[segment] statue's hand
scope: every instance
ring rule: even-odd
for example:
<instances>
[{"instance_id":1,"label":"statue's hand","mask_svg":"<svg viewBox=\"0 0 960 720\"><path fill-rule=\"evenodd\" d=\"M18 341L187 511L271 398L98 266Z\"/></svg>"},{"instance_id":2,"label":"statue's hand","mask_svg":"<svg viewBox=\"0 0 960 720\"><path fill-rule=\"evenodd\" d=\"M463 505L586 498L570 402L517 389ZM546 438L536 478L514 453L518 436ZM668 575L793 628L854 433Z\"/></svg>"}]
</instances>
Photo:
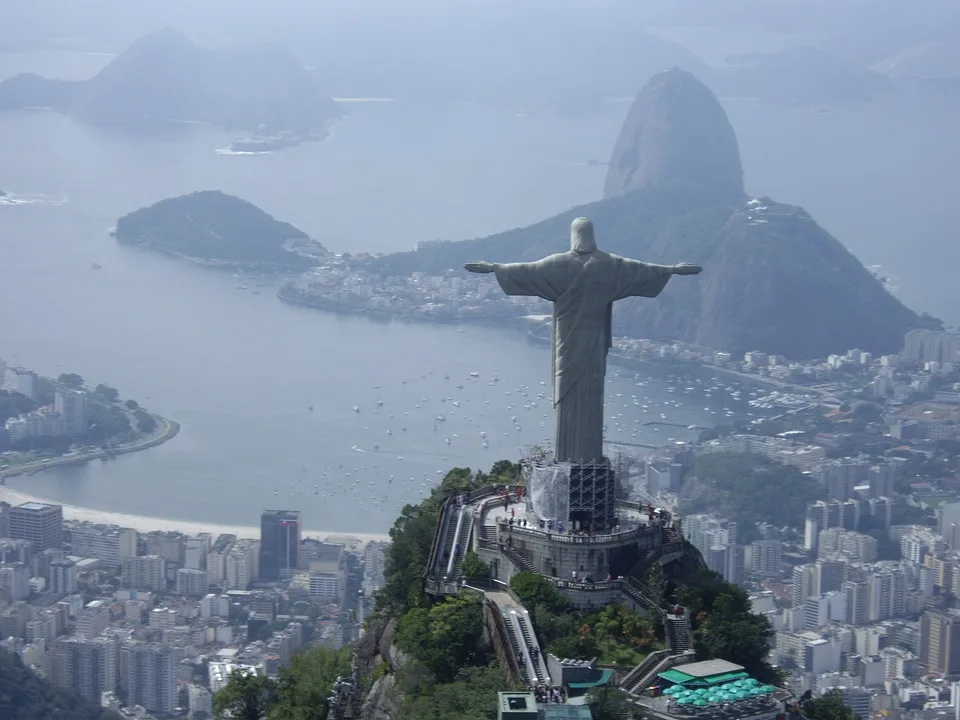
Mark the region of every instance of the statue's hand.
<instances>
[{"instance_id":1,"label":"statue's hand","mask_svg":"<svg viewBox=\"0 0 960 720\"><path fill-rule=\"evenodd\" d=\"M467 271L475 273L490 273L495 272L497 268L497 264L484 261L477 261L473 262L465 263L464 267Z\"/></svg>"},{"instance_id":2,"label":"statue's hand","mask_svg":"<svg viewBox=\"0 0 960 720\"><path fill-rule=\"evenodd\" d=\"M701 273L702 269L701 267L691 263L681 263L673 266L673 274L678 275L695 275Z\"/></svg>"}]
</instances>

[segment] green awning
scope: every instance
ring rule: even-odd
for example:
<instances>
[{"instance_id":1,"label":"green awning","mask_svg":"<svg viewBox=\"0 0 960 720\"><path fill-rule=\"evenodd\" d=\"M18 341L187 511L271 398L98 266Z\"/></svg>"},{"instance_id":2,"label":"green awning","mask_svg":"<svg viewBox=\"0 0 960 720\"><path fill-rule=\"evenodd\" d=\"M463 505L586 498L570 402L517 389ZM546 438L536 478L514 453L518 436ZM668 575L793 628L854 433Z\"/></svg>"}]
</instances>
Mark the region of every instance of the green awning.
<instances>
[{"instance_id":1,"label":"green awning","mask_svg":"<svg viewBox=\"0 0 960 720\"><path fill-rule=\"evenodd\" d=\"M592 681L579 683L569 683L568 687L571 689L589 689L602 686L608 684L614 674L614 670L602 670L599 674L598 678Z\"/></svg>"},{"instance_id":2,"label":"green awning","mask_svg":"<svg viewBox=\"0 0 960 720\"><path fill-rule=\"evenodd\" d=\"M748 674L744 671L738 671L734 672L726 673L714 676L709 676L702 679L711 685L721 684L725 684L735 680L748 677Z\"/></svg>"},{"instance_id":3,"label":"green awning","mask_svg":"<svg viewBox=\"0 0 960 720\"><path fill-rule=\"evenodd\" d=\"M676 684L683 684L693 679L693 677L684 673L670 669L658 674L658 677L665 679Z\"/></svg>"}]
</instances>

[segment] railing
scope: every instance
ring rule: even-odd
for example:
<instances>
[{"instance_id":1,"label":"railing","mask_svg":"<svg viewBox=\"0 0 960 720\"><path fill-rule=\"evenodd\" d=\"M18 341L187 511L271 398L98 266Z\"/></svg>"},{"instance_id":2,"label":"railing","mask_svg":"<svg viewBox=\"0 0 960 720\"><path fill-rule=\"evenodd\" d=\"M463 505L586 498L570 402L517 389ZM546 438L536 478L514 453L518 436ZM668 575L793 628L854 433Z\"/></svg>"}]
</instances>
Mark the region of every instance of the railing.
<instances>
[{"instance_id":1,"label":"railing","mask_svg":"<svg viewBox=\"0 0 960 720\"><path fill-rule=\"evenodd\" d=\"M438 545L445 525L446 511L447 505L451 499L448 499L441 503L439 520L436 528L428 557L428 562L423 575L426 583L429 579L433 574L437 563L436 553L438 552Z\"/></svg>"},{"instance_id":2,"label":"railing","mask_svg":"<svg viewBox=\"0 0 960 720\"><path fill-rule=\"evenodd\" d=\"M620 542L632 536L652 535L659 531L659 527L655 525L651 526L640 525L617 533L610 533L602 535L574 535L563 533L557 533L530 527L519 526L515 524L511 526L499 519L497 525L515 534L526 535L548 539L553 542L557 542L573 544L598 544Z\"/></svg>"},{"instance_id":3,"label":"railing","mask_svg":"<svg viewBox=\"0 0 960 720\"><path fill-rule=\"evenodd\" d=\"M497 547L498 551L511 562L518 571L523 572L536 572L533 562L508 546Z\"/></svg>"},{"instance_id":4,"label":"railing","mask_svg":"<svg viewBox=\"0 0 960 720\"><path fill-rule=\"evenodd\" d=\"M464 504L460 509L454 534L454 545L447 564L446 573L447 578L451 575L456 559L459 554L457 546L460 545L460 535L465 514L466 514L466 507ZM459 550L465 553L465 548L460 547Z\"/></svg>"},{"instance_id":5,"label":"railing","mask_svg":"<svg viewBox=\"0 0 960 720\"><path fill-rule=\"evenodd\" d=\"M680 661L694 657L695 653L688 651L679 652L668 650L654 652L625 677L621 687L631 694L635 694L638 689L642 690L642 686L649 682L653 675L676 664ZM648 660L654 655L658 656L653 662L648 664Z\"/></svg>"},{"instance_id":6,"label":"railing","mask_svg":"<svg viewBox=\"0 0 960 720\"><path fill-rule=\"evenodd\" d=\"M658 664L661 660L670 656L671 652L668 650L659 650L651 653L639 664L624 677L619 686L632 692L634 686L644 674Z\"/></svg>"}]
</instances>

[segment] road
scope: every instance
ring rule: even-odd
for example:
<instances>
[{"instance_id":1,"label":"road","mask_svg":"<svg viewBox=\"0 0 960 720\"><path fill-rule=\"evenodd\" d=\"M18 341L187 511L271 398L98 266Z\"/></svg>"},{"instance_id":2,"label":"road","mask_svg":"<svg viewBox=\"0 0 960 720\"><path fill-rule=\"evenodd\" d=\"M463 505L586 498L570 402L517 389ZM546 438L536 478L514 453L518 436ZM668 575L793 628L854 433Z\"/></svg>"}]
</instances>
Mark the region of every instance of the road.
<instances>
[{"instance_id":1,"label":"road","mask_svg":"<svg viewBox=\"0 0 960 720\"><path fill-rule=\"evenodd\" d=\"M162 444L176 436L180 428L179 424L158 415L153 415L157 422L157 428L155 432L129 443L110 447L106 449L99 448L73 455L54 458L27 463L4 469L0 469L0 485L9 477L24 475L28 475L55 467L81 463L100 458L113 456L135 452Z\"/></svg>"}]
</instances>

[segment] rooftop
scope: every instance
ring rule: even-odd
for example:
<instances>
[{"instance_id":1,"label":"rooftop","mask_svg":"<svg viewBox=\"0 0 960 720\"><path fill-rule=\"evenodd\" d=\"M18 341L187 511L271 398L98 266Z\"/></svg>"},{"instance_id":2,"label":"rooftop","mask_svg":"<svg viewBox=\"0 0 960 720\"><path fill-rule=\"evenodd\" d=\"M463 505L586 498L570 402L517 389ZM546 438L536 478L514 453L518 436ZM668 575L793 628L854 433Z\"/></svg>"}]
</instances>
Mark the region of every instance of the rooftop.
<instances>
[{"instance_id":1,"label":"rooftop","mask_svg":"<svg viewBox=\"0 0 960 720\"><path fill-rule=\"evenodd\" d=\"M744 670L744 667L728 661L720 659L718 659L678 665L672 669L695 678L703 678L715 675L737 672Z\"/></svg>"},{"instance_id":2,"label":"rooftop","mask_svg":"<svg viewBox=\"0 0 960 720\"><path fill-rule=\"evenodd\" d=\"M32 511L41 511L50 508L57 507L49 504L34 502L28 502L17 506L17 509L22 509Z\"/></svg>"},{"instance_id":3,"label":"rooftop","mask_svg":"<svg viewBox=\"0 0 960 720\"><path fill-rule=\"evenodd\" d=\"M499 692L498 697L499 713L513 713L526 710L529 711L536 711L537 707L536 697L533 692Z\"/></svg>"}]
</instances>

